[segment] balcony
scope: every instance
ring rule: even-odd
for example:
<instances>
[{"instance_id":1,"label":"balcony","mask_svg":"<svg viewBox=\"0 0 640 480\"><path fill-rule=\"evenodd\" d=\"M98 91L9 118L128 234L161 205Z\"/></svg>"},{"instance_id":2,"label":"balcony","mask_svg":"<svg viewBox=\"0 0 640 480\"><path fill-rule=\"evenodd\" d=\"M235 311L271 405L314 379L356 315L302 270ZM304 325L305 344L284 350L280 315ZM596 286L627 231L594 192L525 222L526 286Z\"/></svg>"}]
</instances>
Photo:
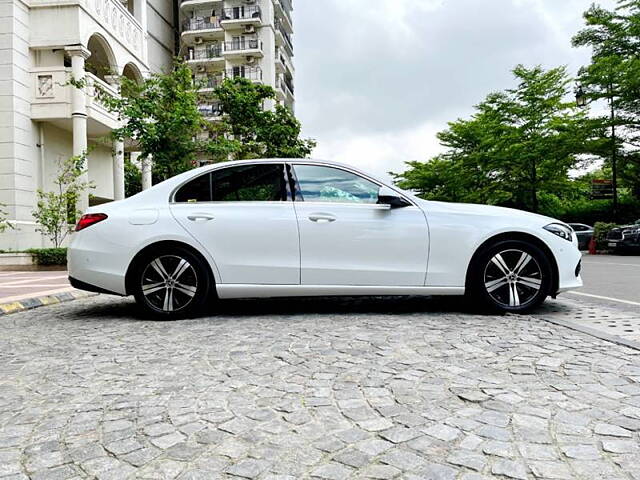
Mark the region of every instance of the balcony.
<instances>
[{"instance_id":1,"label":"balcony","mask_svg":"<svg viewBox=\"0 0 640 480\"><path fill-rule=\"evenodd\" d=\"M275 0L274 3L275 9L276 19L280 19L287 33L292 34L293 32L293 23L291 15L291 12L293 8L289 0Z\"/></svg>"},{"instance_id":2,"label":"balcony","mask_svg":"<svg viewBox=\"0 0 640 480\"><path fill-rule=\"evenodd\" d=\"M289 72L290 76L294 74L295 70L291 62L291 60L287 55L280 47L276 47L275 55L275 59L276 73L283 74Z\"/></svg>"},{"instance_id":3,"label":"balcony","mask_svg":"<svg viewBox=\"0 0 640 480\"><path fill-rule=\"evenodd\" d=\"M29 19L30 47L34 49L56 47L62 45L83 44L90 33L95 32L102 34L110 45L116 58L121 58L124 54L123 49L143 63L145 58L145 37L141 24L127 9L120 0L67 0L63 2L53 2L49 0L31 0Z\"/></svg>"},{"instance_id":4,"label":"balcony","mask_svg":"<svg viewBox=\"0 0 640 480\"><path fill-rule=\"evenodd\" d=\"M224 0L181 0L180 5L180 9L188 10L192 8L197 8L204 7L213 6L217 4L222 4Z\"/></svg>"},{"instance_id":5,"label":"balcony","mask_svg":"<svg viewBox=\"0 0 640 480\"><path fill-rule=\"evenodd\" d=\"M225 78L245 78L253 82L262 82L263 78L263 74L260 67L254 67L240 66L229 69L224 72Z\"/></svg>"},{"instance_id":6,"label":"balcony","mask_svg":"<svg viewBox=\"0 0 640 480\"><path fill-rule=\"evenodd\" d=\"M222 44L212 44L210 45L206 45L193 47L189 47L185 56L184 59L187 63L192 65L207 64L218 64L224 65L223 48Z\"/></svg>"},{"instance_id":7,"label":"balcony","mask_svg":"<svg viewBox=\"0 0 640 480\"><path fill-rule=\"evenodd\" d=\"M205 119L212 121L221 119L223 115L220 104L218 103L200 103L197 107L199 112L202 114Z\"/></svg>"},{"instance_id":8,"label":"balcony","mask_svg":"<svg viewBox=\"0 0 640 480\"><path fill-rule=\"evenodd\" d=\"M241 39L228 42L224 42L224 49L223 54L226 59L241 59L247 57L257 57L259 58L263 57L263 42L256 38L252 38L248 39L243 36Z\"/></svg>"},{"instance_id":9,"label":"balcony","mask_svg":"<svg viewBox=\"0 0 640 480\"><path fill-rule=\"evenodd\" d=\"M256 5L257 6L242 6L223 9L221 17L221 24L225 29L230 30L241 28L245 28L249 26L257 27L262 24L261 11L260 7Z\"/></svg>"},{"instance_id":10,"label":"balcony","mask_svg":"<svg viewBox=\"0 0 640 480\"><path fill-rule=\"evenodd\" d=\"M222 28L219 17L212 16L210 17L196 17L185 20L182 24L182 31L181 36L184 43L191 45L204 41L211 40L224 40L224 31Z\"/></svg>"},{"instance_id":11,"label":"balcony","mask_svg":"<svg viewBox=\"0 0 640 480\"><path fill-rule=\"evenodd\" d=\"M288 33L280 20L276 19L275 22L275 34L276 46L283 46L287 50L289 55L292 56L294 55L294 51L293 44L290 34Z\"/></svg>"},{"instance_id":12,"label":"balcony","mask_svg":"<svg viewBox=\"0 0 640 480\"><path fill-rule=\"evenodd\" d=\"M201 92L211 92L217 88L223 82L224 78L224 73L219 75L197 76L194 80L196 84Z\"/></svg>"},{"instance_id":13,"label":"balcony","mask_svg":"<svg viewBox=\"0 0 640 480\"><path fill-rule=\"evenodd\" d=\"M63 129L71 130L72 124L72 91L75 87L67 83L71 76L71 69L63 67L40 67L32 70L32 80L34 87L34 93L31 108L31 119L41 121L50 121ZM105 96L117 96L117 92L112 86L90 73L86 73L86 108L88 120L88 134L92 137L103 136L119 126L118 116L106 109L102 101Z\"/></svg>"}]
</instances>

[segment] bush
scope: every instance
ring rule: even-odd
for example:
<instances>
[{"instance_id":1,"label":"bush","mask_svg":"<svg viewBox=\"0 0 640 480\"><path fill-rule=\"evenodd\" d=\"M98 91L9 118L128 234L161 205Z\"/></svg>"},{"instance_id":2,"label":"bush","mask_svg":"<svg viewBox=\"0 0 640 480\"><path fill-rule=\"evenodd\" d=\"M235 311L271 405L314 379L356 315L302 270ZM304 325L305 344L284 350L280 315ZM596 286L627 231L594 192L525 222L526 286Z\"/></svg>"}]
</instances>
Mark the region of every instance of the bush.
<instances>
[{"instance_id":1,"label":"bush","mask_svg":"<svg viewBox=\"0 0 640 480\"><path fill-rule=\"evenodd\" d=\"M594 226L594 234L593 236L595 240L597 249L607 249L607 244L606 237L608 232L612 229L617 227L619 225L612 223L596 222Z\"/></svg>"},{"instance_id":2,"label":"bush","mask_svg":"<svg viewBox=\"0 0 640 480\"><path fill-rule=\"evenodd\" d=\"M35 258L37 265L52 266L66 265L67 261L67 248L40 248L38 249L32 249L26 250L26 253L32 254Z\"/></svg>"},{"instance_id":3,"label":"bush","mask_svg":"<svg viewBox=\"0 0 640 480\"><path fill-rule=\"evenodd\" d=\"M612 204L611 200L598 200L579 199L567 202L563 212L556 217L568 223L583 223L593 225L597 222L603 222L607 223L612 221ZM640 218L640 201L627 197L620 197L617 220L621 224L628 224Z\"/></svg>"}]
</instances>

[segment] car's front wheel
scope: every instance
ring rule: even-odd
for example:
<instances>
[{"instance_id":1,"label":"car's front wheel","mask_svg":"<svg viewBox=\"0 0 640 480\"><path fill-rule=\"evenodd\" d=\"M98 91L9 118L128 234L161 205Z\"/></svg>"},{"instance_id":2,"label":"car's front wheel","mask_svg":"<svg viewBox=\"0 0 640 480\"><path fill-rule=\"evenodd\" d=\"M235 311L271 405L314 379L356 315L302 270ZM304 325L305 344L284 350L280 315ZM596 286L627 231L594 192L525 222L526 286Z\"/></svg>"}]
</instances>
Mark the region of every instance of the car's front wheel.
<instances>
[{"instance_id":1,"label":"car's front wheel","mask_svg":"<svg viewBox=\"0 0 640 480\"><path fill-rule=\"evenodd\" d=\"M132 281L133 293L137 303L145 313L160 319L172 319L189 317L200 312L207 301L210 289L210 280L208 270L202 259L186 249L177 247L169 250L162 250L147 254L137 262Z\"/></svg>"},{"instance_id":2,"label":"car's front wheel","mask_svg":"<svg viewBox=\"0 0 640 480\"><path fill-rule=\"evenodd\" d=\"M472 266L471 277L468 287L474 301L479 301L481 305L495 311L520 313L525 312L541 304L551 292L553 281L552 266L546 254L534 244L518 240L507 240L498 242L481 252Z\"/></svg>"}]
</instances>

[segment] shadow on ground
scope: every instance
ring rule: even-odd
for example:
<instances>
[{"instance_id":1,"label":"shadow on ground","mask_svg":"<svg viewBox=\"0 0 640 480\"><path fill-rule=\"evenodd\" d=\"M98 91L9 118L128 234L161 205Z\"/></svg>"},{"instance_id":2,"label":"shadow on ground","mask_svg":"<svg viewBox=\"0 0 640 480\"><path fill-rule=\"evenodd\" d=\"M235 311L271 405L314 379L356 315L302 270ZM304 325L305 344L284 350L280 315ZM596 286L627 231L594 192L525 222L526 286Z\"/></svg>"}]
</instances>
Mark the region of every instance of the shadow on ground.
<instances>
[{"instance_id":1,"label":"shadow on ground","mask_svg":"<svg viewBox=\"0 0 640 480\"><path fill-rule=\"evenodd\" d=\"M374 314L395 315L433 313L484 314L463 297L419 297L375 296L373 297L318 297L228 300L219 300L212 303L198 318L210 317L290 315L309 314ZM152 320L138 309L133 299L102 295L99 303L79 305L75 312L78 318L94 317L105 318L121 318L145 320Z\"/></svg>"}]
</instances>

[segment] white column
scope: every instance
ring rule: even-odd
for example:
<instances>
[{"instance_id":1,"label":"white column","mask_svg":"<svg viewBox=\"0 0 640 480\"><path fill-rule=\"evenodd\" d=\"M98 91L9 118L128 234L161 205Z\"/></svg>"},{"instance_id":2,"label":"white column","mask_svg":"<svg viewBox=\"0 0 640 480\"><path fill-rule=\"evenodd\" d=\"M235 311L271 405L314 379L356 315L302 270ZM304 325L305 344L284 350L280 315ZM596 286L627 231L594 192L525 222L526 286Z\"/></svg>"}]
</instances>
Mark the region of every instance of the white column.
<instances>
[{"instance_id":1,"label":"white column","mask_svg":"<svg viewBox=\"0 0 640 480\"><path fill-rule=\"evenodd\" d=\"M86 93L84 88L72 88L72 111L73 145L72 156L80 156L87 153L87 124L86 101ZM85 78L85 60L91 55L90 51L81 45L75 45L64 48L71 60L73 80L80 81ZM83 212L89 207L89 194L86 189L80 196L78 200L77 208ZM80 180L83 182L88 182L88 164L85 164L85 170Z\"/></svg>"},{"instance_id":2,"label":"white column","mask_svg":"<svg viewBox=\"0 0 640 480\"><path fill-rule=\"evenodd\" d=\"M125 199L125 185L124 162L124 141L117 139L113 139L113 162L112 166L113 172L113 184L114 192L113 197L115 201ZM105 79L120 95L120 77L116 75L110 75L105 77Z\"/></svg>"},{"instance_id":3,"label":"white column","mask_svg":"<svg viewBox=\"0 0 640 480\"><path fill-rule=\"evenodd\" d=\"M142 190L146 190L152 187L152 158L150 154L148 157L141 160L141 171L142 173L141 178Z\"/></svg>"},{"instance_id":4,"label":"white column","mask_svg":"<svg viewBox=\"0 0 640 480\"><path fill-rule=\"evenodd\" d=\"M114 200L121 200L125 198L125 183L124 160L124 142L120 140L114 139L113 144L113 176L114 196Z\"/></svg>"}]
</instances>

